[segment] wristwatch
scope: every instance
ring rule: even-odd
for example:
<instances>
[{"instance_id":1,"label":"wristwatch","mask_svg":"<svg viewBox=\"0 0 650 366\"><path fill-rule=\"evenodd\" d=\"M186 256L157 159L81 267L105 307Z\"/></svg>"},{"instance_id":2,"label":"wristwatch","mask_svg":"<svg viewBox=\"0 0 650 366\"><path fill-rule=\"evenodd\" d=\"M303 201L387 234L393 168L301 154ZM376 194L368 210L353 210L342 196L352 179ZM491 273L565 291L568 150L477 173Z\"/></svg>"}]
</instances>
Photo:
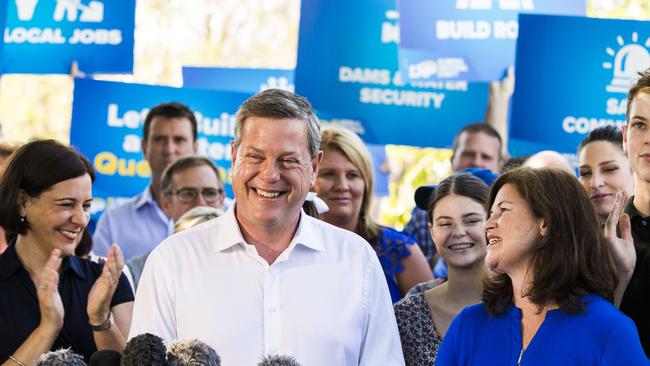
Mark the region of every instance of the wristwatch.
<instances>
[{"instance_id":1,"label":"wristwatch","mask_svg":"<svg viewBox=\"0 0 650 366\"><path fill-rule=\"evenodd\" d=\"M112 313L110 311L109 314L107 318L103 323L96 325L89 323L90 326L93 331L106 331L110 329L112 325L113 319Z\"/></svg>"}]
</instances>

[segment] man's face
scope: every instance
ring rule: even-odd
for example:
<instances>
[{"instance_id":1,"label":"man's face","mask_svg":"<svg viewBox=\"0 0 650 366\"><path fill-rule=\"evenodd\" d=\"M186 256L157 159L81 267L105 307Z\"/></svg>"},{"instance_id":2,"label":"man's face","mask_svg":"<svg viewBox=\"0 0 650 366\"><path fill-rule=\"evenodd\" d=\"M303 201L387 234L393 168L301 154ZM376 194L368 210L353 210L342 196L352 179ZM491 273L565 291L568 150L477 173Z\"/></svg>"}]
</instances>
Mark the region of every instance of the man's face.
<instances>
[{"instance_id":1,"label":"man's face","mask_svg":"<svg viewBox=\"0 0 650 366\"><path fill-rule=\"evenodd\" d=\"M486 134L482 132L478 132L469 134L464 132L458 137L458 144L452 162L452 168L455 172L469 167L485 168L495 172L499 172L501 167L501 161L500 156L501 144L497 138Z\"/></svg>"},{"instance_id":2,"label":"man's face","mask_svg":"<svg viewBox=\"0 0 650 366\"><path fill-rule=\"evenodd\" d=\"M322 152L312 159L308 150L306 121L296 119L273 119L258 117L248 117L245 122L241 135L241 141L238 147L232 146L232 182L236 203L236 215L239 222L244 228L262 230L284 229L288 226L296 225L302 205L315 179Z\"/></svg>"},{"instance_id":3,"label":"man's face","mask_svg":"<svg viewBox=\"0 0 650 366\"><path fill-rule=\"evenodd\" d=\"M142 139L142 147L143 153L151 168L153 177L159 179L166 167L177 158L192 154L196 152L196 143L193 138L192 126L190 121L186 118L168 118L161 116L157 116L152 119L147 139Z\"/></svg>"},{"instance_id":4,"label":"man's face","mask_svg":"<svg viewBox=\"0 0 650 366\"><path fill-rule=\"evenodd\" d=\"M629 116L629 122L623 128L623 141L624 149L627 153L632 170L641 181L650 184L650 94L641 92L633 100L630 106Z\"/></svg>"},{"instance_id":5,"label":"man's face","mask_svg":"<svg viewBox=\"0 0 650 366\"><path fill-rule=\"evenodd\" d=\"M177 172L172 175L170 192L164 192L161 197L161 205L165 213L175 222L185 213L194 207L203 206L208 206L216 208L223 209L223 205L225 196L216 173L212 168L206 165L199 165Z\"/></svg>"}]
</instances>

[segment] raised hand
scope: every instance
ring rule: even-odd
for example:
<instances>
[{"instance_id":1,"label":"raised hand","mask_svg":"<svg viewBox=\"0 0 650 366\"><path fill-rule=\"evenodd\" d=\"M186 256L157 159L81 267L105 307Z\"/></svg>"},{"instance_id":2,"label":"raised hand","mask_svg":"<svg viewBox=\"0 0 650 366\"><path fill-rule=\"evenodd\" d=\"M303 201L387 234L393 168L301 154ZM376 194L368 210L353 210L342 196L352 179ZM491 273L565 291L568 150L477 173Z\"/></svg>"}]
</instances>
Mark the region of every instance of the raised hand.
<instances>
[{"instance_id":1,"label":"raised hand","mask_svg":"<svg viewBox=\"0 0 650 366\"><path fill-rule=\"evenodd\" d=\"M108 318L110 310L110 304L118 284L124 264L124 257L118 245L114 243L109 250L107 259L104 263L101 274L97 279L90 292L88 298L87 312L90 324L101 324Z\"/></svg>"},{"instance_id":2,"label":"raised hand","mask_svg":"<svg viewBox=\"0 0 650 366\"><path fill-rule=\"evenodd\" d=\"M636 262L636 255L633 238L631 232L631 224L629 216L623 212L628 196L623 190L617 193L611 212L606 221L604 229L604 235L610 245L617 268L617 274L620 280L626 284L632 275ZM617 233L617 224L620 229L620 237Z\"/></svg>"},{"instance_id":3,"label":"raised hand","mask_svg":"<svg viewBox=\"0 0 650 366\"><path fill-rule=\"evenodd\" d=\"M61 298L58 291L59 275L59 269L62 262L61 253L60 249L54 249L51 254L36 284L36 291L39 304L41 319L40 326L48 329L57 332L62 328L64 319L64 310Z\"/></svg>"}]
</instances>

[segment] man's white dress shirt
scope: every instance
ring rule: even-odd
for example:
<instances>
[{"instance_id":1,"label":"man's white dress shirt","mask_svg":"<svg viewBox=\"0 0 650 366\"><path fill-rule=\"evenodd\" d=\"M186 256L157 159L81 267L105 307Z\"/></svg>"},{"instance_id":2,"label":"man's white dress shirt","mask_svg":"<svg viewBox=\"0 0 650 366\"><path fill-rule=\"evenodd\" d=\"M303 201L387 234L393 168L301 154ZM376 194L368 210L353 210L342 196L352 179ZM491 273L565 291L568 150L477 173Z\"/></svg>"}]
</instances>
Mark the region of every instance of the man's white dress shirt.
<instances>
[{"instance_id":1,"label":"man's white dress shirt","mask_svg":"<svg viewBox=\"0 0 650 366\"><path fill-rule=\"evenodd\" d=\"M304 366L387 365L405 365L390 296L381 266L374 251L368 243L356 234L333 226L302 213L298 229L289 247L270 265L258 255L254 246L244 242L232 207L222 216L192 229L172 236L161 243L149 256L142 275L136 298L130 337L147 332L160 336L168 343L173 340L197 338L214 347L221 357L223 365L254 366L267 354L292 355Z\"/></svg>"}]
</instances>

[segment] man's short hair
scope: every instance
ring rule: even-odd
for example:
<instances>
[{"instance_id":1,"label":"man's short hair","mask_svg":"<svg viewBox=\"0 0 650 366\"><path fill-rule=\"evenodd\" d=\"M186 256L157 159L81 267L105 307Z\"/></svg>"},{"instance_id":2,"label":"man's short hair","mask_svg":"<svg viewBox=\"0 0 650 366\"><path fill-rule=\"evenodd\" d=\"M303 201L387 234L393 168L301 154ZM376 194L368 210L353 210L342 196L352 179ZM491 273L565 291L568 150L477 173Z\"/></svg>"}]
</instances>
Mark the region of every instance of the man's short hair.
<instances>
[{"instance_id":1,"label":"man's short hair","mask_svg":"<svg viewBox=\"0 0 650 366\"><path fill-rule=\"evenodd\" d=\"M245 101L240 107L236 115L236 122L234 130L234 145L236 148L240 146L244 123L248 117L255 117L275 119L299 119L306 122L308 137L308 149L313 159L320 150L320 123L311 105L307 99L291 92L279 89L268 89L257 94Z\"/></svg>"},{"instance_id":2,"label":"man's short hair","mask_svg":"<svg viewBox=\"0 0 650 366\"><path fill-rule=\"evenodd\" d=\"M210 167L216 174L219 184L219 188L223 189L223 181L217 168L212 161L205 157L193 155L179 158L170 164L163 172L161 178L161 189L163 193L168 193L171 189L173 176L177 173L184 171L190 168L204 165Z\"/></svg>"},{"instance_id":3,"label":"man's short hair","mask_svg":"<svg viewBox=\"0 0 650 366\"><path fill-rule=\"evenodd\" d=\"M629 123L631 105L633 101L638 95L639 93L643 93L650 94L650 69L646 69L645 71L639 73L639 78L634 84L631 88L628 93L627 105L626 118L626 123Z\"/></svg>"},{"instance_id":4,"label":"man's short hair","mask_svg":"<svg viewBox=\"0 0 650 366\"><path fill-rule=\"evenodd\" d=\"M198 132L197 121L195 115L188 107L183 104L175 102L168 102L166 103L162 103L155 106L149 111L145 119L143 135L143 139L147 140L149 134L151 123L154 117L163 117L168 119L175 118L187 118L189 121L192 127L193 140L196 141Z\"/></svg>"},{"instance_id":5,"label":"man's short hair","mask_svg":"<svg viewBox=\"0 0 650 366\"><path fill-rule=\"evenodd\" d=\"M454 156L458 148L460 137L464 132L468 135L478 133L483 133L487 135L495 138L499 141L499 145L502 146L502 139L500 135L497 130L490 125L485 123L473 123L465 126L457 133L454 139L452 150ZM499 161L501 158L501 151L499 151Z\"/></svg>"}]
</instances>

